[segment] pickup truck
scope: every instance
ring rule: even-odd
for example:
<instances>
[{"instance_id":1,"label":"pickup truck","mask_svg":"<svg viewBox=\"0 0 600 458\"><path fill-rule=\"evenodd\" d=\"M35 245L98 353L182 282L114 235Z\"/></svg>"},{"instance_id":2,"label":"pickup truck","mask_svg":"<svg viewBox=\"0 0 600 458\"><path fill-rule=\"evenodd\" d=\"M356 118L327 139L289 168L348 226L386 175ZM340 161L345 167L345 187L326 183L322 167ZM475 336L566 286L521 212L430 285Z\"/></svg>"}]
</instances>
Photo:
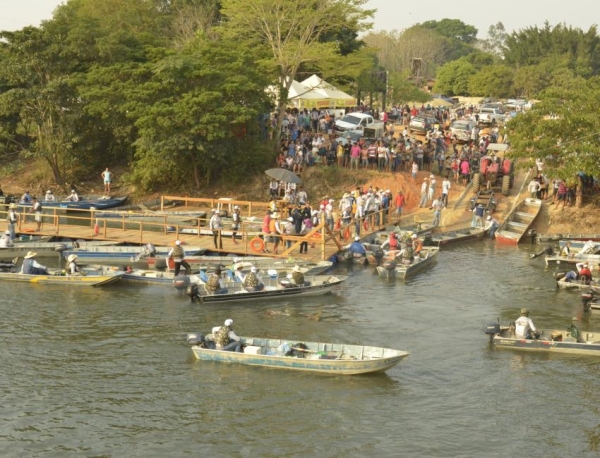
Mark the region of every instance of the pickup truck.
<instances>
[{"instance_id":1,"label":"pickup truck","mask_svg":"<svg viewBox=\"0 0 600 458\"><path fill-rule=\"evenodd\" d=\"M504 113L501 109L498 108L484 107L479 110L479 124L492 125L496 125L503 122L505 118Z\"/></svg>"},{"instance_id":2,"label":"pickup truck","mask_svg":"<svg viewBox=\"0 0 600 458\"><path fill-rule=\"evenodd\" d=\"M350 113L335 122L335 130L338 132L343 132L351 130L364 130L365 127L380 127L384 128L384 123L380 121L376 121L371 115L364 113L357 112L353 113Z\"/></svg>"}]
</instances>

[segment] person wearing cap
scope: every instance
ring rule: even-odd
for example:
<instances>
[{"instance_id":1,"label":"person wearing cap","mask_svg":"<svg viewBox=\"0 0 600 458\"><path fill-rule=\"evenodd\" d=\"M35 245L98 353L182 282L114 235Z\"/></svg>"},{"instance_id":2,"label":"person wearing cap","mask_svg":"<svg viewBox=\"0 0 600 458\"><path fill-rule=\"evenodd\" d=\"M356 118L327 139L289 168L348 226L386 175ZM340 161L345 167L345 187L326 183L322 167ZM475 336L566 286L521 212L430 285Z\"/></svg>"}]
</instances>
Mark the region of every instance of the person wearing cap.
<instances>
[{"instance_id":1,"label":"person wearing cap","mask_svg":"<svg viewBox=\"0 0 600 458\"><path fill-rule=\"evenodd\" d=\"M296 199L299 205L305 205L308 201L308 197L307 193L302 186L300 186L296 196Z\"/></svg>"},{"instance_id":2,"label":"person wearing cap","mask_svg":"<svg viewBox=\"0 0 600 458\"><path fill-rule=\"evenodd\" d=\"M290 236L294 236L298 235L295 228L294 220L295 219L291 216L286 219L285 225L284 223L283 228L283 230L285 234ZM286 249L290 248L292 244L292 240L287 240L286 238L285 243L285 247Z\"/></svg>"},{"instance_id":3,"label":"person wearing cap","mask_svg":"<svg viewBox=\"0 0 600 458\"><path fill-rule=\"evenodd\" d=\"M354 258L366 257L366 250L364 246L360 241L360 237L359 236L355 236L354 241L349 245L345 247L344 247L352 256Z\"/></svg>"},{"instance_id":4,"label":"person wearing cap","mask_svg":"<svg viewBox=\"0 0 600 458\"><path fill-rule=\"evenodd\" d=\"M44 200L46 202L55 202L55 197L51 190L47 190L45 195Z\"/></svg>"},{"instance_id":5,"label":"person wearing cap","mask_svg":"<svg viewBox=\"0 0 600 458\"><path fill-rule=\"evenodd\" d=\"M16 204L12 203L9 206L9 210L7 214L7 229L10 233L11 241L16 238L16 225L18 221L18 215L16 212Z\"/></svg>"},{"instance_id":6,"label":"person wearing cap","mask_svg":"<svg viewBox=\"0 0 600 458\"><path fill-rule=\"evenodd\" d=\"M522 308L520 312L520 316L515 322L515 337L519 339L531 339L535 336L536 328L533 322L529 317L529 310L526 308Z\"/></svg>"},{"instance_id":7,"label":"person wearing cap","mask_svg":"<svg viewBox=\"0 0 600 458\"><path fill-rule=\"evenodd\" d=\"M191 267L185 260L185 252L181 244L181 240L175 240L175 246L167 253L167 261L172 259L174 263L174 276L176 277L180 274L180 270L183 265L187 276L191 273Z\"/></svg>"},{"instance_id":8,"label":"person wearing cap","mask_svg":"<svg viewBox=\"0 0 600 458\"><path fill-rule=\"evenodd\" d=\"M11 236L11 234L9 230L8 230L4 232L4 233L0 238L0 248L8 248L13 246L13 242Z\"/></svg>"},{"instance_id":9,"label":"person wearing cap","mask_svg":"<svg viewBox=\"0 0 600 458\"><path fill-rule=\"evenodd\" d=\"M239 230L241 223L241 219L240 210L239 206L235 205L233 208L232 219L232 240L234 244L238 244L236 237L237 231Z\"/></svg>"},{"instance_id":10,"label":"person wearing cap","mask_svg":"<svg viewBox=\"0 0 600 458\"><path fill-rule=\"evenodd\" d=\"M413 255L415 256L419 256L423 248L423 242L418 238L417 234L412 234L411 237L412 241Z\"/></svg>"},{"instance_id":11,"label":"person wearing cap","mask_svg":"<svg viewBox=\"0 0 600 458\"><path fill-rule=\"evenodd\" d=\"M73 190L72 188L71 193L68 197L67 195L66 201L77 202L80 200L78 195L74 189Z\"/></svg>"},{"instance_id":12,"label":"person wearing cap","mask_svg":"<svg viewBox=\"0 0 600 458\"><path fill-rule=\"evenodd\" d=\"M223 250L222 239L222 221L218 209L212 209L212 215L209 221L209 228L213 233L213 240L215 249Z\"/></svg>"},{"instance_id":13,"label":"person wearing cap","mask_svg":"<svg viewBox=\"0 0 600 458\"><path fill-rule=\"evenodd\" d=\"M258 269L254 266L252 266L249 273L245 277L243 283L244 289L249 292L262 291L265 286L258 272Z\"/></svg>"},{"instance_id":14,"label":"person wearing cap","mask_svg":"<svg viewBox=\"0 0 600 458\"><path fill-rule=\"evenodd\" d=\"M67 264L66 271L67 275L80 275L81 272L79 267L76 262L76 259L79 257L75 254L70 254L67 259Z\"/></svg>"},{"instance_id":15,"label":"person wearing cap","mask_svg":"<svg viewBox=\"0 0 600 458\"><path fill-rule=\"evenodd\" d=\"M486 219L486 224L484 228L488 233L489 237L493 239L495 237L495 233L499 227L499 222L490 215L488 215Z\"/></svg>"},{"instance_id":16,"label":"person wearing cap","mask_svg":"<svg viewBox=\"0 0 600 458\"><path fill-rule=\"evenodd\" d=\"M20 203L25 204L30 204L32 201L31 195L30 195L29 191L25 191L20 200Z\"/></svg>"},{"instance_id":17,"label":"person wearing cap","mask_svg":"<svg viewBox=\"0 0 600 458\"><path fill-rule=\"evenodd\" d=\"M221 266L217 266L213 274L210 275L205 285L205 291L210 295L227 294L228 290L225 286L222 275L222 270Z\"/></svg>"},{"instance_id":18,"label":"person wearing cap","mask_svg":"<svg viewBox=\"0 0 600 458\"><path fill-rule=\"evenodd\" d=\"M433 209L434 215L432 223L432 226L435 228L439 226L441 219L441 213L444 207L443 201L441 196L433 200L433 202L431 208Z\"/></svg>"},{"instance_id":19,"label":"person wearing cap","mask_svg":"<svg viewBox=\"0 0 600 458\"><path fill-rule=\"evenodd\" d=\"M216 346L216 350L242 352L241 341L240 337L236 335L233 329L233 319L226 319L223 326L217 326L212 328L212 334Z\"/></svg>"},{"instance_id":20,"label":"person wearing cap","mask_svg":"<svg viewBox=\"0 0 600 458\"><path fill-rule=\"evenodd\" d=\"M437 182L434 175L432 173L429 178L429 184L427 202L431 201L431 203L434 199L436 187Z\"/></svg>"},{"instance_id":21,"label":"person wearing cap","mask_svg":"<svg viewBox=\"0 0 600 458\"><path fill-rule=\"evenodd\" d=\"M297 286L304 286L305 284L305 278L304 274L301 269L298 265L295 265L291 273L287 275L287 277L290 281L291 284Z\"/></svg>"},{"instance_id":22,"label":"person wearing cap","mask_svg":"<svg viewBox=\"0 0 600 458\"><path fill-rule=\"evenodd\" d=\"M23 263L21 267L21 274L36 275L48 275L47 267L40 264L33 258L38 254L30 250L24 257Z\"/></svg>"},{"instance_id":23,"label":"person wearing cap","mask_svg":"<svg viewBox=\"0 0 600 458\"><path fill-rule=\"evenodd\" d=\"M42 218L42 206L41 204L36 197L32 197L32 206L30 210L30 213L34 213L34 219L36 223L36 231L40 231L41 230Z\"/></svg>"}]
</instances>

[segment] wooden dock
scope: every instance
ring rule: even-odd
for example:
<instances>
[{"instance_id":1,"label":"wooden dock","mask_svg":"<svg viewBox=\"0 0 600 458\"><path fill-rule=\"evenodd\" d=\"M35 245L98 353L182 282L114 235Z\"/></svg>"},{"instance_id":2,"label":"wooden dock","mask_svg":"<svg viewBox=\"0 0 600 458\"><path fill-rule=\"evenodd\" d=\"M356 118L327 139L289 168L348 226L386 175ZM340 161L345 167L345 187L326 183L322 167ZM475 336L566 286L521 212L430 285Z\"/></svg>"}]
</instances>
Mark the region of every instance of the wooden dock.
<instances>
[{"instance_id":1,"label":"wooden dock","mask_svg":"<svg viewBox=\"0 0 600 458\"><path fill-rule=\"evenodd\" d=\"M213 208L230 213L234 205L239 205L243 219L242 226L237 232L237 245L230 236L231 229L226 221L221 239L223 249L215 248L213 235L199 233L207 230L208 218L197 218L194 224L168 224L165 218L163 222L132 221L130 217L141 216L148 216L148 213L126 212L119 218L102 218L96 216L94 210L68 210L48 207L44 208L42 227L40 231L35 231L36 225L28 207L18 207L17 211L19 218L16 233L46 236L58 236L71 239L102 240L112 241L116 243L152 244L156 246L169 246L174 244L175 240L181 240L186 246L197 246L214 252L227 253L243 256L247 255L286 258L291 257L315 261L328 259L352 241L355 235L356 223L343 227L338 226L332 231L323 223L312 229L308 234L301 236L282 235L277 254L273 252L273 243L267 244L270 252L265 253L257 249L262 244L259 238L262 219L270 204L262 202L238 201L230 199L210 199L173 196L162 196L161 207L166 209L167 204L183 203L175 209L207 211L208 215ZM384 210L359 222L361 239L383 228L373 223L384 220ZM3 205L0 209L4 216L0 229L6 230L6 216L9 206ZM300 254L299 250L301 242L308 242L308 253ZM282 215L287 216L287 208L277 208ZM195 230L197 234L184 234L185 230Z\"/></svg>"}]
</instances>

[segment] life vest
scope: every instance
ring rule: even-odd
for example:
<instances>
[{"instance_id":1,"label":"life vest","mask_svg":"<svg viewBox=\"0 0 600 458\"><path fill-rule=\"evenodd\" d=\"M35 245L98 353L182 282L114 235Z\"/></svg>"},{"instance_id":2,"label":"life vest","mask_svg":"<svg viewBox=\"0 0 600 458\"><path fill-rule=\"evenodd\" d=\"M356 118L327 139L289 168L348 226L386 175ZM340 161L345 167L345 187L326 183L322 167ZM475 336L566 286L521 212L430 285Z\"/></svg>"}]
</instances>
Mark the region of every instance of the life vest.
<instances>
[{"instance_id":1,"label":"life vest","mask_svg":"<svg viewBox=\"0 0 600 458\"><path fill-rule=\"evenodd\" d=\"M212 293L216 292L219 288L219 283L220 277L216 274L212 274L208 279L205 288L207 292Z\"/></svg>"},{"instance_id":2,"label":"life vest","mask_svg":"<svg viewBox=\"0 0 600 458\"><path fill-rule=\"evenodd\" d=\"M250 287L254 288L258 286L258 278L255 272L251 272L246 275L244 282L244 287Z\"/></svg>"},{"instance_id":3,"label":"life vest","mask_svg":"<svg viewBox=\"0 0 600 458\"><path fill-rule=\"evenodd\" d=\"M421 251L423 247L422 242L419 238L415 239L413 247L414 249L414 253L418 253L417 254Z\"/></svg>"},{"instance_id":4,"label":"life vest","mask_svg":"<svg viewBox=\"0 0 600 458\"><path fill-rule=\"evenodd\" d=\"M183 258L184 256L184 252L183 248L180 245L176 245L173 250L172 254L172 258Z\"/></svg>"},{"instance_id":5,"label":"life vest","mask_svg":"<svg viewBox=\"0 0 600 458\"><path fill-rule=\"evenodd\" d=\"M292 277L293 283L299 286L304 284L305 280L304 275L302 272L294 271L292 271Z\"/></svg>"},{"instance_id":6,"label":"life vest","mask_svg":"<svg viewBox=\"0 0 600 458\"><path fill-rule=\"evenodd\" d=\"M223 347L229 344L229 337L230 327L228 326L221 326L214 336L215 344L216 342L217 346Z\"/></svg>"}]
</instances>

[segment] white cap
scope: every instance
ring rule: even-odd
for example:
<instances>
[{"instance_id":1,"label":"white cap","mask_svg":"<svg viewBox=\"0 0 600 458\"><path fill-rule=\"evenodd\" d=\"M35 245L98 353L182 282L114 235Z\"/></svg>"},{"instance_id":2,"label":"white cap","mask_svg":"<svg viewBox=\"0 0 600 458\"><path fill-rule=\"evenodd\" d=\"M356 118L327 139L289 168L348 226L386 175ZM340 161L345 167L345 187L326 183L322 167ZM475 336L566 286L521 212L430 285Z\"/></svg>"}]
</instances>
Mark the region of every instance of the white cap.
<instances>
[{"instance_id":1,"label":"white cap","mask_svg":"<svg viewBox=\"0 0 600 458\"><path fill-rule=\"evenodd\" d=\"M175 243L175 245L181 245L181 241L180 240L176 240Z\"/></svg>"},{"instance_id":2,"label":"white cap","mask_svg":"<svg viewBox=\"0 0 600 458\"><path fill-rule=\"evenodd\" d=\"M224 323L225 326L231 326L233 324L233 320L231 319L226 319Z\"/></svg>"},{"instance_id":3,"label":"white cap","mask_svg":"<svg viewBox=\"0 0 600 458\"><path fill-rule=\"evenodd\" d=\"M67 260L69 263L75 260L78 256L75 254L70 254L67 259Z\"/></svg>"},{"instance_id":4,"label":"white cap","mask_svg":"<svg viewBox=\"0 0 600 458\"><path fill-rule=\"evenodd\" d=\"M75 193L75 189L74 191L72 188L71 193Z\"/></svg>"},{"instance_id":5,"label":"white cap","mask_svg":"<svg viewBox=\"0 0 600 458\"><path fill-rule=\"evenodd\" d=\"M232 208L237 209L241 208L237 205L236 205Z\"/></svg>"},{"instance_id":6,"label":"white cap","mask_svg":"<svg viewBox=\"0 0 600 458\"><path fill-rule=\"evenodd\" d=\"M289 217L288 216L287 221L292 222L294 221L293 217Z\"/></svg>"},{"instance_id":7,"label":"white cap","mask_svg":"<svg viewBox=\"0 0 600 458\"><path fill-rule=\"evenodd\" d=\"M489 214L487 217L487 220L491 220L491 216Z\"/></svg>"},{"instance_id":8,"label":"white cap","mask_svg":"<svg viewBox=\"0 0 600 458\"><path fill-rule=\"evenodd\" d=\"M8 231L5 231L5 235L10 235L10 231L6 230Z\"/></svg>"},{"instance_id":9,"label":"white cap","mask_svg":"<svg viewBox=\"0 0 600 458\"><path fill-rule=\"evenodd\" d=\"M354 240L356 241L360 241L360 237L359 236L355 236Z\"/></svg>"},{"instance_id":10,"label":"white cap","mask_svg":"<svg viewBox=\"0 0 600 458\"><path fill-rule=\"evenodd\" d=\"M51 190L47 190L46 193L46 194L50 194L53 192Z\"/></svg>"},{"instance_id":11,"label":"white cap","mask_svg":"<svg viewBox=\"0 0 600 458\"><path fill-rule=\"evenodd\" d=\"M416 239L417 237L417 235L416 234L412 234L411 237L412 239Z\"/></svg>"},{"instance_id":12,"label":"white cap","mask_svg":"<svg viewBox=\"0 0 600 458\"><path fill-rule=\"evenodd\" d=\"M250 272L257 272L257 268L254 266L252 266L250 270L252 271Z\"/></svg>"},{"instance_id":13,"label":"white cap","mask_svg":"<svg viewBox=\"0 0 600 458\"><path fill-rule=\"evenodd\" d=\"M218 212L217 211L217 210L213 208L211 211L214 213Z\"/></svg>"}]
</instances>

